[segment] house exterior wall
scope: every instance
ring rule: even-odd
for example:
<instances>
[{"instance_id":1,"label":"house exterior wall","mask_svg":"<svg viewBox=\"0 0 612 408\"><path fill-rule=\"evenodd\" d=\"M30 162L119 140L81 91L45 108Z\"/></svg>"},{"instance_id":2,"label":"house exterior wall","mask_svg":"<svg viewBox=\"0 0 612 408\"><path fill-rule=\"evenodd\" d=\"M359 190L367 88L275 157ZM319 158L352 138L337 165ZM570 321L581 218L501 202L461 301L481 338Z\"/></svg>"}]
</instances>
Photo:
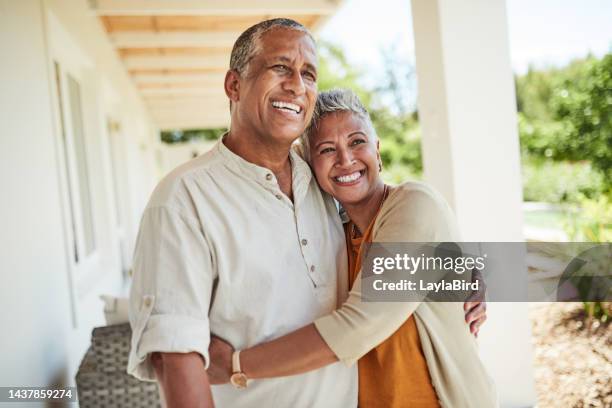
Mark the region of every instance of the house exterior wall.
<instances>
[{"instance_id":1,"label":"house exterior wall","mask_svg":"<svg viewBox=\"0 0 612 408\"><path fill-rule=\"evenodd\" d=\"M45 386L64 381L72 385L81 357L89 344L91 329L104 323L100 293L119 295L124 288L126 279L122 270L128 268L141 212L158 176L155 162L156 132L138 96L97 19L86 10L87 2L64 0L0 0L0 48L4 57L0 69L0 177L2 189L0 204L0 277L0 316L2 361L0 365L0 386ZM55 63L60 67L60 82L66 86L67 74L80 85L81 107L95 243L95 251L75 262L74 253L75 236L71 214L85 209L75 207L74 177L84 177L72 159L74 146L67 142L75 135L63 137L61 116L58 92L67 90L57 86Z\"/></svg>"}]
</instances>

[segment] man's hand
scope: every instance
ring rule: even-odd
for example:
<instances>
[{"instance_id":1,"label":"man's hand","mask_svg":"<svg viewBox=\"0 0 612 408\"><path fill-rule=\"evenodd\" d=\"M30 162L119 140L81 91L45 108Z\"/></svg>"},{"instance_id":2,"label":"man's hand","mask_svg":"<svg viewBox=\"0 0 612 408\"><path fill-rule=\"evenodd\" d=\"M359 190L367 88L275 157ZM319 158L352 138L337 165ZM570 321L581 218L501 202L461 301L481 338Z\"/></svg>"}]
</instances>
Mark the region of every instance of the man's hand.
<instances>
[{"instance_id":1,"label":"man's hand","mask_svg":"<svg viewBox=\"0 0 612 408\"><path fill-rule=\"evenodd\" d=\"M210 342L209 349L210 364L207 370L210 383L214 385L219 384L225 384L229 382L232 374L232 356L234 349L230 344L218 337L213 335Z\"/></svg>"},{"instance_id":2,"label":"man's hand","mask_svg":"<svg viewBox=\"0 0 612 408\"><path fill-rule=\"evenodd\" d=\"M485 302L486 287L482 275L478 269L474 269L472 273L472 282L479 281L479 290L471 294L464 304L465 319L470 328L470 332L476 337L482 324L486 321L487 317L486 312L486 300Z\"/></svg>"}]
</instances>

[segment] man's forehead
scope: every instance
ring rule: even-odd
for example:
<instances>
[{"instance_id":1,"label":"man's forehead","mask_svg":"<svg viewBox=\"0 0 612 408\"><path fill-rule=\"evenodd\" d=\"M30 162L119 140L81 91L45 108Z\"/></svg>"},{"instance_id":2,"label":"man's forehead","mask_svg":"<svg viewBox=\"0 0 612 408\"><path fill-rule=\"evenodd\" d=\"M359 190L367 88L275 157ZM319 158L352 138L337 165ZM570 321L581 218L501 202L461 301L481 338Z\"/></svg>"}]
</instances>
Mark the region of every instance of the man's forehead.
<instances>
[{"instance_id":1,"label":"man's forehead","mask_svg":"<svg viewBox=\"0 0 612 408\"><path fill-rule=\"evenodd\" d=\"M312 54L315 59L316 57L316 46L314 41L310 35L306 32L282 27L269 30L260 37L260 47L267 52L280 52L305 51Z\"/></svg>"}]
</instances>

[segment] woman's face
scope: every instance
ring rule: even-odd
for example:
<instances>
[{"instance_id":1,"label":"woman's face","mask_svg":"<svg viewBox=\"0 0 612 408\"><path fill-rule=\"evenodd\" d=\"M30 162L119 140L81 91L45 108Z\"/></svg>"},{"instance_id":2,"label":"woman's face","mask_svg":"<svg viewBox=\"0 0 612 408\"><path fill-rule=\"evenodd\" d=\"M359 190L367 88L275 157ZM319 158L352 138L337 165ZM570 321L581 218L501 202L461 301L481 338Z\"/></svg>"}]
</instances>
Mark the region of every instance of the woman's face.
<instances>
[{"instance_id":1,"label":"woman's face","mask_svg":"<svg viewBox=\"0 0 612 408\"><path fill-rule=\"evenodd\" d=\"M311 137L310 144L311 163L320 187L344 205L349 204L357 204L370 197L376 191L376 187L382 182L379 176L379 167L380 159L378 143L369 124L357 115L350 112L338 112L325 115L321 120L317 129Z\"/></svg>"}]
</instances>

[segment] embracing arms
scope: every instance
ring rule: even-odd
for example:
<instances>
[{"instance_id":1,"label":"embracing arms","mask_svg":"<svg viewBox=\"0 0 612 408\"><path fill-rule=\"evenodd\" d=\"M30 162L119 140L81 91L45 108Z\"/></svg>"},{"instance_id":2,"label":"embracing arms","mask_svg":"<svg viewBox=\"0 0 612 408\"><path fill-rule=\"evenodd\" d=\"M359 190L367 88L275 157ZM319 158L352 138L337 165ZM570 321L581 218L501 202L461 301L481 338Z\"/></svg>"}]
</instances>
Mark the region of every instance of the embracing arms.
<instances>
[{"instance_id":1,"label":"embracing arms","mask_svg":"<svg viewBox=\"0 0 612 408\"><path fill-rule=\"evenodd\" d=\"M418 302L361 302L361 278L358 276L346 302L338 309L308 325L277 339L241 351L240 358L242 371L250 378L266 378L298 374L319 368L339 360L351 364L395 332L418 307ZM418 191L409 193L398 191L395 198L397 204L388 206L377 221L379 234L373 239L389 242L426 242L451 239L451 233L447 231L438 234L439 229L449 228L448 223L454 222L444 211L428 192ZM213 338L210 346L211 362L209 373L212 384L227 382L231 373L231 361L232 347L221 339ZM464 303L465 317L472 333L476 334L485 317L485 304L478 301ZM438 222L434 223L422 223L423 211L433 209L437 209ZM395 222L400 216L404 218L402 223Z\"/></svg>"}]
</instances>

